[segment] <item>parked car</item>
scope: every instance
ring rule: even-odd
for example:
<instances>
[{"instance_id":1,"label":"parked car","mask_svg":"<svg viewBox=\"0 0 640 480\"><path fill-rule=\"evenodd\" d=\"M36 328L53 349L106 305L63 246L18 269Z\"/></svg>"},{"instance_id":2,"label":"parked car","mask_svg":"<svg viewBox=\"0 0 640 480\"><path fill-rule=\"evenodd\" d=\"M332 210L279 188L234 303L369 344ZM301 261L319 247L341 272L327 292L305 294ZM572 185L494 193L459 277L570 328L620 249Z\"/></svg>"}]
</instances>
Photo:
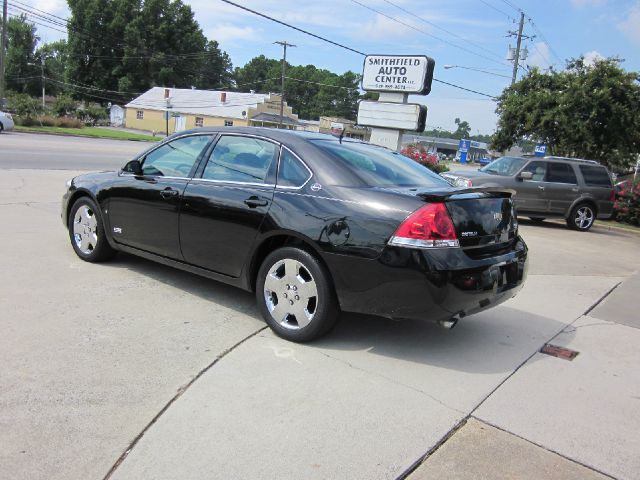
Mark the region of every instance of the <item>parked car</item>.
<instances>
[{"instance_id":1,"label":"parked car","mask_svg":"<svg viewBox=\"0 0 640 480\"><path fill-rule=\"evenodd\" d=\"M127 252L253 291L265 321L278 335L293 341L307 341L326 333L336 321L339 310L403 319L425 319L451 329L460 318L492 307L514 296L524 283L527 267L527 246L519 235L509 190L494 188L456 189L430 170L398 153L355 140L313 133L259 128L226 127L191 130L172 135L129 162L120 171L85 174L70 180L62 202L62 216L74 251L83 261L94 262L107 260L117 251Z\"/></svg>"},{"instance_id":2,"label":"parked car","mask_svg":"<svg viewBox=\"0 0 640 480\"><path fill-rule=\"evenodd\" d=\"M514 202L519 215L527 216L536 221L542 221L548 217L560 217L565 219L568 227L585 232L591 228L596 218L607 219L612 218L615 195L610 174L606 168L594 161L559 157L502 157L477 171L446 172L441 175L456 186L467 188L473 186L490 186L510 188L516 191Z\"/></svg>"},{"instance_id":3,"label":"parked car","mask_svg":"<svg viewBox=\"0 0 640 480\"><path fill-rule=\"evenodd\" d=\"M6 112L0 111L0 133L1 133L6 130L7 131L14 129L14 122L12 117L11 114Z\"/></svg>"},{"instance_id":4,"label":"parked car","mask_svg":"<svg viewBox=\"0 0 640 480\"><path fill-rule=\"evenodd\" d=\"M493 161L493 159L486 157L482 157L478 159L478 163L482 166L485 166L489 164Z\"/></svg>"}]
</instances>

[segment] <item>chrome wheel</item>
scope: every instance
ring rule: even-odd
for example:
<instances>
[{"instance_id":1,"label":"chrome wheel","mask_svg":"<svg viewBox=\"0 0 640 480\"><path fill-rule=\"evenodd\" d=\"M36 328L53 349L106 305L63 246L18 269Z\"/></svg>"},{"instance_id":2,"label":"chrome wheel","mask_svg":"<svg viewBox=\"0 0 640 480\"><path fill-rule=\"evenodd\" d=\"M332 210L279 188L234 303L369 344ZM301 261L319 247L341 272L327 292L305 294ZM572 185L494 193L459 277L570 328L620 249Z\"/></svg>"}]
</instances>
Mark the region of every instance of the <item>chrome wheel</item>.
<instances>
[{"instance_id":1,"label":"chrome wheel","mask_svg":"<svg viewBox=\"0 0 640 480\"><path fill-rule=\"evenodd\" d=\"M592 225L595 216L593 211L590 207L586 206L581 206L576 212L574 219L575 224L577 228L582 230L587 229Z\"/></svg>"},{"instance_id":2,"label":"chrome wheel","mask_svg":"<svg viewBox=\"0 0 640 480\"><path fill-rule=\"evenodd\" d=\"M96 247L98 242L97 228L98 224L97 219L93 210L86 204L80 206L74 215L73 226L73 236L76 246L80 252L86 255L91 254Z\"/></svg>"},{"instance_id":3,"label":"chrome wheel","mask_svg":"<svg viewBox=\"0 0 640 480\"><path fill-rule=\"evenodd\" d=\"M309 270L304 264L297 260L286 258L278 261L268 269L264 285L264 298L269 313L278 324L288 329L301 329L310 324L316 314L318 303L318 289L315 281Z\"/></svg>"}]
</instances>

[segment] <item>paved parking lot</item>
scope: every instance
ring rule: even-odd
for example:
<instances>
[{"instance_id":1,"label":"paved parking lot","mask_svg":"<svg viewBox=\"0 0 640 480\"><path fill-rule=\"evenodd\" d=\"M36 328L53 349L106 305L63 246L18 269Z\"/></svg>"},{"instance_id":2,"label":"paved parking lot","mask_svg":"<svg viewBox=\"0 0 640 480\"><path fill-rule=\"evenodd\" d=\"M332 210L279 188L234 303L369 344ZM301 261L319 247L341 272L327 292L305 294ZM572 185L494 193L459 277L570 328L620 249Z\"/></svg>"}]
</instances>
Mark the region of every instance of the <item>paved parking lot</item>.
<instances>
[{"instance_id":1,"label":"paved parking lot","mask_svg":"<svg viewBox=\"0 0 640 480\"><path fill-rule=\"evenodd\" d=\"M35 161L36 169L0 169L0 249L4 274L0 280L0 362L0 478L24 479L373 478L517 478L535 473L535 478L640 478L640 381L636 369L640 358L640 322L635 308L640 264L640 237L602 230L579 233L555 224L535 226L522 222L522 232L531 249L531 273L521 295L497 308L466 319L448 332L426 322L398 322L345 314L333 334L307 346L284 342L266 330L249 293L124 254L101 266L84 263L74 255L59 216L59 202L66 180L78 172L53 170ZM536 353L548 341L581 351L572 362ZM65 139L47 140L60 152L69 146ZM104 145L82 143L71 148L101 149ZM3 157L0 142L0 166L20 159ZM123 164L128 150L112 161Z\"/></svg>"}]
</instances>

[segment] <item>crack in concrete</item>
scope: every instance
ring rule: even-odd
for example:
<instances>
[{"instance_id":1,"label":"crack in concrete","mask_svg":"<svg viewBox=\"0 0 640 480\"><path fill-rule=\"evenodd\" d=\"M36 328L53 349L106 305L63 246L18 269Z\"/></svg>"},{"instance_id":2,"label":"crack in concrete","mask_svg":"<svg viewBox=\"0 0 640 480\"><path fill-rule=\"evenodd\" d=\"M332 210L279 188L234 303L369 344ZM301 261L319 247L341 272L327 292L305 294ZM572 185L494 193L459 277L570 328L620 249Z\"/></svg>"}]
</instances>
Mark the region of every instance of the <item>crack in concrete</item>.
<instances>
[{"instance_id":1,"label":"crack in concrete","mask_svg":"<svg viewBox=\"0 0 640 480\"><path fill-rule=\"evenodd\" d=\"M568 457L561 453L550 448L544 446L498 426L491 423L487 421L471 415L470 417L473 418L479 422L490 426L510 435L512 435L528 443L536 446L546 451L557 455L566 460L571 462L582 466L590 470L600 474L606 477L611 479L616 480L616 477L608 474L592 466L590 466L572 458Z\"/></svg>"},{"instance_id":2,"label":"crack in concrete","mask_svg":"<svg viewBox=\"0 0 640 480\"><path fill-rule=\"evenodd\" d=\"M472 417L475 418L474 413L503 385L512 377L538 353L542 345L551 342L565 331L569 327L573 326L576 321L586 315L616 289L622 282L619 282L606 292L584 313L575 318L570 322L557 331L557 332L541 345L523 361L479 402L454 428L456 431ZM433 454L433 452L448 440L452 435L450 430L438 444L427 452L397 477L397 480L402 480L408 477L412 473ZM609 477L610 476L567 457L562 457L584 466L604 475ZM558 453L541 446L540 447L552 452ZM512 433L505 430L504 431L508 433Z\"/></svg>"},{"instance_id":3,"label":"crack in concrete","mask_svg":"<svg viewBox=\"0 0 640 480\"><path fill-rule=\"evenodd\" d=\"M264 326L245 337L215 357L213 361L206 366L194 377L187 383L179 388L177 392L151 420L134 439L115 462L103 478L103 480L109 480L111 477L133 449L139 442L146 433L159 419L168 409L172 404L176 401L204 374L208 371L223 358L245 342L257 335L268 327Z\"/></svg>"},{"instance_id":4,"label":"crack in concrete","mask_svg":"<svg viewBox=\"0 0 640 480\"><path fill-rule=\"evenodd\" d=\"M468 415L464 412L455 408L445 404L444 402L430 394L416 387L404 383L376 372L368 370L364 368L353 365L351 362L338 358L321 351L317 352L326 357L345 364L351 368L368 374L373 375L388 381L396 385L404 387L421 394L429 398L447 409L463 415Z\"/></svg>"}]
</instances>

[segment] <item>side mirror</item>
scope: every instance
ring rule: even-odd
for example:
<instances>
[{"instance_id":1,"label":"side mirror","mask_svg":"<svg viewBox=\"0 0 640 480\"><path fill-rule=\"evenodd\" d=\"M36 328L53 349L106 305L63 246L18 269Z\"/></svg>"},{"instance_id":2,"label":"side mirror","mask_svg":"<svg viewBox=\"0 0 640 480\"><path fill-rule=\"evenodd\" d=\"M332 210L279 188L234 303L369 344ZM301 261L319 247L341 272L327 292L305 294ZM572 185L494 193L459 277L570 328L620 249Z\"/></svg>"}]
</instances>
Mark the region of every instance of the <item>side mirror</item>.
<instances>
[{"instance_id":1,"label":"side mirror","mask_svg":"<svg viewBox=\"0 0 640 480\"><path fill-rule=\"evenodd\" d=\"M129 162L123 167L122 171L127 173L131 173L135 175L143 175L141 162L138 160L133 160Z\"/></svg>"},{"instance_id":2,"label":"side mirror","mask_svg":"<svg viewBox=\"0 0 640 480\"><path fill-rule=\"evenodd\" d=\"M526 180L531 180L533 177L533 173L528 171L523 171L518 175L518 179L521 181Z\"/></svg>"}]
</instances>

